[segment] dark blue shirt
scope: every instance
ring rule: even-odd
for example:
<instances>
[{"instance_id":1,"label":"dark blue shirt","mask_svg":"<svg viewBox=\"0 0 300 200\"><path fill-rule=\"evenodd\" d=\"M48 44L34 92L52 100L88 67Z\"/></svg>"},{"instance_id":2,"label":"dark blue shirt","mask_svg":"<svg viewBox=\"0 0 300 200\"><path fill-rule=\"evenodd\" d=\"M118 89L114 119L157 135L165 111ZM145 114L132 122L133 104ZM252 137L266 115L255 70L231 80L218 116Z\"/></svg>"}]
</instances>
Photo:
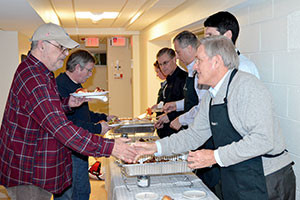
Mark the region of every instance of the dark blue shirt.
<instances>
[{"instance_id":1,"label":"dark blue shirt","mask_svg":"<svg viewBox=\"0 0 300 200\"><path fill-rule=\"evenodd\" d=\"M73 107L73 112L67 114L67 118L72 121L75 125L83 128L87 130L92 133L95 133L100 134L102 129L101 128L101 124L94 124L102 120L107 120L107 116L104 114L95 113L89 110L89 106L87 102L84 102L80 107L74 108ZM75 92L78 88L82 88L82 86L83 85L74 83L67 75L66 73L61 73L56 79L57 84L60 96L63 97L67 97L71 95L69 94Z\"/></svg>"}]
</instances>

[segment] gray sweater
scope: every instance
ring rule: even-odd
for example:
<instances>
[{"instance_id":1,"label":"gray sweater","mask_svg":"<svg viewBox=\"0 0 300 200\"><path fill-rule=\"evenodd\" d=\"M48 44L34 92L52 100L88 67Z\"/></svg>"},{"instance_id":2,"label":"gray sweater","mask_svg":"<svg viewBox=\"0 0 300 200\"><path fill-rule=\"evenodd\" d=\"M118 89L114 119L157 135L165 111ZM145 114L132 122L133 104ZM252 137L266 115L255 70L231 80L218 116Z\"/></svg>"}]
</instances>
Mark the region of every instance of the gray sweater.
<instances>
[{"instance_id":1,"label":"gray sweater","mask_svg":"<svg viewBox=\"0 0 300 200\"><path fill-rule=\"evenodd\" d=\"M281 152L285 149L284 139L282 135L278 120L275 116L270 93L261 81L254 76L248 73L238 71L230 85L228 95L228 111L230 120L233 126L242 137L240 141L224 146L218 148L220 159L225 166L230 166L257 156L267 154L275 155ZM159 140L162 148L162 154L165 155L182 153L195 149L203 144L211 135L210 125L208 112L209 112L210 93L207 91L201 102L199 111L195 118L194 122L190 125L188 129L179 132L169 137ZM265 176L272 173L292 162L287 152L275 158L262 157ZM229 72L216 96L211 103L215 104L223 103L230 74Z\"/></svg>"}]
</instances>

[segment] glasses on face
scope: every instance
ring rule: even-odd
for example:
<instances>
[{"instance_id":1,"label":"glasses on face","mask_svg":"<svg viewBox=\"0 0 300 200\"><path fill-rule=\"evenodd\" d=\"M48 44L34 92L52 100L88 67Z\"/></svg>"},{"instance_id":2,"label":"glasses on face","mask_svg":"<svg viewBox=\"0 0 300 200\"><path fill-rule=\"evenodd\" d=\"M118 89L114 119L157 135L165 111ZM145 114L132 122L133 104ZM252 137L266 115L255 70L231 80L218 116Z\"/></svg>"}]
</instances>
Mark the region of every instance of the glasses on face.
<instances>
[{"instance_id":1,"label":"glasses on face","mask_svg":"<svg viewBox=\"0 0 300 200\"><path fill-rule=\"evenodd\" d=\"M61 51L61 53L65 54L65 53L69 51L69 49L64 47L61 45L56 45L52 43L49 41L46 40L44 41L52 45Z\"/></svg>"},{"instance_id":2,"label":"glasses on face","mask_svg":"<svg viewBox=\"0 0 300 200\"><path fill-rule=\"evenodd\" d=\"M87 68L83 68L85 69L90 73L94 72L93 71L93 68L89 69Z\"/></svg>"},{"instance_id":3,"label":"glasses on face","mask_svg":"<svg viewBox=\"0 0 300 200\"><path fill-rule=\"evenodd\" d=\"M167 60L169 61L164 61L163 63L159 63L158 62L159 66L164 66L168 64L172 59Z\"/></svg>"}]
</instances>

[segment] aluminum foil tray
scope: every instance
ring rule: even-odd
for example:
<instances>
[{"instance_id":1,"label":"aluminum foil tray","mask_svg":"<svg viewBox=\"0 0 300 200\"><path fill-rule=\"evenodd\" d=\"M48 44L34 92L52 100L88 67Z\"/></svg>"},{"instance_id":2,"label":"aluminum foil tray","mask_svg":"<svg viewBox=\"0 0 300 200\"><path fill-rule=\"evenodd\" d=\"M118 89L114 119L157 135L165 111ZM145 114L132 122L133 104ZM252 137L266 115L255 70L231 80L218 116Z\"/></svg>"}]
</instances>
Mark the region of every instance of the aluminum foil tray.
<instances>
[{"instance_id":1,"label":"aluminum foil tray","mask_svg":"<svg viewBox=\"0 0 300 200\"><path fill-rule=\"evenodd\" d=\"M121 162L120 166L125 174L129 176L150 175L155 175L172 174L192 172L192 169L187 166L186 155L181 155L179 156L173 156L172 155L171 160L168 161L148 163L134 164L125 164ZM163 160L167 159L163 156Z\"/></svg>"},{"instance_id":2,"label":"aluminum foil tray","mask_svg":"<svg viewBox=\"0 0 300 200\"><path fill-rule=\"evenodd\" d=\"M113 129L113 132L116 133L140 133L153 132L155 131L154 124L155 123L139 123L137 124L129 124L121 125Z\"/></svg>"}]
</instances>

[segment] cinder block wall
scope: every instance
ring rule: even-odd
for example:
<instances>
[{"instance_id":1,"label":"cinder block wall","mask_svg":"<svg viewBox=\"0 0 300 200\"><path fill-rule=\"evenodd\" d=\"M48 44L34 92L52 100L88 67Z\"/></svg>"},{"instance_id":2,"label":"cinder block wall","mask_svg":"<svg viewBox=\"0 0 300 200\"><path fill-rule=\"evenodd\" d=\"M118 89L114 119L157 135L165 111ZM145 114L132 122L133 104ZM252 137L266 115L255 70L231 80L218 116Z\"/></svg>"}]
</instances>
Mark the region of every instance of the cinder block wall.
<instances>
[{"instance_id":1,"label":"cinder block wall","mask_svg":"<svg viewBox=\"0 0 300 200\"><path fill-rule=\"evenodd\" d=\"M249 2L246 6L235 8L231 10L237 17L241 25L241 30L237 45L241 52L249 57L257 66L262 80L270 90L273 96L276 113L282 129L288 149L295 163L294 168L296 174L298 186L297 187L297 199L300 199L300 192L299 188L300 178L300 0L254 0Z\"/></svg>"}]
</instances>

